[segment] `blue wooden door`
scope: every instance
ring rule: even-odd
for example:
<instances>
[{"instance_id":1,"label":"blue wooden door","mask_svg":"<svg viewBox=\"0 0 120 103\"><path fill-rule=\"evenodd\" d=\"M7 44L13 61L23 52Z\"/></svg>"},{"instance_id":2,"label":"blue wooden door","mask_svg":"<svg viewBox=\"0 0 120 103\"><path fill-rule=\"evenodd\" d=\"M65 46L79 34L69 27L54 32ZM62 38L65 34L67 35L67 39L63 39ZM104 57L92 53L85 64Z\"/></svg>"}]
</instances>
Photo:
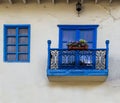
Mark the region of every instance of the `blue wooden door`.
<instances>
[{"instance_id":1,"label":"blue wooden door","mask_svg":"<svg viewBox=\"0 0 120 103\"><path fill-rule=\"evenodd\" d=\"M70 42L76 41L77 37L76 32L78 31L74 30L62 30L62 36L61 34L62 38L61 43L62 48L67 48L67 43Z\"/></svg>"},{"instance_id":2,"label":"blue wooden door","mask_svg":"<svg viewBox=\"0 0 120 103\"><path fill-rule=\"evenodd\" d=\"M59 29L59 48L62 49L67 49L67 45L69 42L73 42L78 41L81 39L82 39L86 40L88 45L88 49L96 49L97 33L97 29L98 25L58 25ZM76 67L81 68L93 68L95 62L93 61L95 61L94 50L77 51L75 50L73 51L68 51L64 52L60 51L63 53L59 53L59 62L60 66L62 63L62 65L64 64L68 66L66 68L70 66L71 69L71 66L75 66L76 69ZM84 66L84 67L81 66L85 65ZM85 66L86 65L88 66Z\"/></svg>"},{"instance_id":3,"label":"blue wooden door","mask_svg":"<svg viewBox=\"0 0 120 103\"><path fill-rule=\"evenodd\" d=\"M96 34L94 34L94 30L92 29L84 29L80 30L80 39L83 39L87 41L88 47L90 49L96 48Z\"/></svg>"},{"instance_id":4,"label":"blue wooden door","mask_svg":"<svg viewBox=\"0 0 120 103\"><path fill-rule=\"evenodd\" d=\"M73 30L63 29L60 35L61 35L60 46L60 48L67 48L67 43L69 42L80 41L78 40L83 39L87 41L88 45L88 47L89 49L96 48L96 34L94 34L94 30L92 29L81 29L83 30L79 29L80 30L71 29Z\"/></svg>"}]
</instances>

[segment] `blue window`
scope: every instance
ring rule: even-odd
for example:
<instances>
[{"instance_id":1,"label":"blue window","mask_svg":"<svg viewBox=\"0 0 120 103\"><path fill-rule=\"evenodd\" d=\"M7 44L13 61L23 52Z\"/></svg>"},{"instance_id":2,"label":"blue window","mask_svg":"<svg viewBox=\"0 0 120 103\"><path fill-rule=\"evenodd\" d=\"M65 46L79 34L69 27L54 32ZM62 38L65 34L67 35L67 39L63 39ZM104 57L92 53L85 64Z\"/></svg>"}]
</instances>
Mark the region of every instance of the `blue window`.
<instances>
[{"instance_id":1,"label":"blue window","mask_svg":"<svg viewBox=\"0 0 120 103\"><path fill-rule=\"evenodd\" d=\"M86 40L88 45L89 49L93 49L93 48L95 49L96 48L97 34L97 29L98 25L58 25L59 29L59 48L67 48L67 43L69 42L80 41L78 40L82 39Z\"/></svg>"},{"instance_id":2,"label":"blue window","mask_svg":"<svg viewBox=\"0 0 120 103\"><path fill-rule=\"evenodd\" d=\"M4 25L4 61L7 62L30 62L30 25Z\"/></svg>"}]
</instances>

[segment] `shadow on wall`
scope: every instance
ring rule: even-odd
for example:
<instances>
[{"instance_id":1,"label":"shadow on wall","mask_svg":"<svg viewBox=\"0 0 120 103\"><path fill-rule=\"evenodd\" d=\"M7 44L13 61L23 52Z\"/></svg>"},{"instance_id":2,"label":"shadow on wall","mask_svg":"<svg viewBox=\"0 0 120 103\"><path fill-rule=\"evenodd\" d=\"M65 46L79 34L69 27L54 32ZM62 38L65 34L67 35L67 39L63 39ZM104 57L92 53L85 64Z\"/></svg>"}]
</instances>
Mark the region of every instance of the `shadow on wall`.
<instances>
[{"instance_id":1,"label":"shadow on wall","mask_svg":"<svg viewBox=\"0 0 120 103\"><path fill-rule=\"evenodd\" d=\"M56 87L66 87L64 88L69 87L82 87L89 88L87 87L92 88L97 87L102 85L105 83L103 82L48 82L48 86L53 88Z\"/></svg>"},{"instance_id":2,"label":"shadow on wall","mask_svg":"<svg viewBox=\"0 0 120 103\"><path fill-rule=\"evenodd\" d=\"M108 66L109 70L109 74L108 77L107 82L113 82L114 80L114 82L119 80L120 82L120 68L119 70L120 66L120 60L119 56L117 57L109 57L109 68Z\"/></svg>"}]
</instances>

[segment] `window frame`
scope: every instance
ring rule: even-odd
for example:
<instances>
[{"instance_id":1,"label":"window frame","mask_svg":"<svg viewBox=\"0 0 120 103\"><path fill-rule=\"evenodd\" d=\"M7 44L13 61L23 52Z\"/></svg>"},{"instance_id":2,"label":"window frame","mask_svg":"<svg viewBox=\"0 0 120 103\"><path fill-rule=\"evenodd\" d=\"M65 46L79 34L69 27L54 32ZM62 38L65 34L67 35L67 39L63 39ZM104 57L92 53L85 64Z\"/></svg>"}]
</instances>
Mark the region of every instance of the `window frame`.
<instances>
[{"instance_id":1,"label":"window frame","mask_svg":"<svg viewBox=\"0 0 120 103\"><path fill-rule=\"evenodd\" d=\"M62 32L63 32L63 30L76 30L76 35L77 35L76 37L78 38L77 36L78 36L78 32L80 34L81 30L93 30L93 34L94 36L93 36L93 40L92 41L95 41L93 42L93 49L96 49L97 46L97 29L99 25L57 25L59 27L59 37L58 40L59 40L59 43L58 46L60 49L64 48L62 47L63 45L62 44L63 42L62 41L63 40L63 37L62 37L63 35L62 35L63 33ZM79 37L80 37L80 36ZM80 38L79 39L80 39Z\"/></svg>"},{"instance_id":2,"label":"window frame","mask_svg":"<svg viewBox=\"0 0 120 103\"><path fill-rule=\"evenodd\" d=\"M4 55L4 62L19 62L23 63L24 62L25 63L30 62L30 37L31 33L30 35L31 28L30 24L14 24L16 25L12 24L4 24L4 31L3 29L4 33L4 37L3 35L4 39L3 37L4 41L3 49ZM9 37L15 37L16 38L16 42L13 46L17 47L16 48L15 50L17 50L13 53L11 52L10 54L7 50L8 45L9 46L12 46L12 44L7 44L7 40ZM19 43L19 38L22 37L27 37L28 41L28 43L24 44L26 43L20 44ZM11 28L15 29L16 33L14 36L10 35L10 36L7 34L7 30L9 29L13 29ZM27 34L23 35L19 35L19 29L26 29L27 28L28 29ZM22 46L27 46L27 52L23 51L25 52L19 52L19 47ZM7 55L8 55L11 54L12 56L12 54L16 56L15 59L16 60L9 60L7 59ZM19 60L19 55L22 55L20 54L27 55L27 60Z\"/></svg>"}]
</instances>

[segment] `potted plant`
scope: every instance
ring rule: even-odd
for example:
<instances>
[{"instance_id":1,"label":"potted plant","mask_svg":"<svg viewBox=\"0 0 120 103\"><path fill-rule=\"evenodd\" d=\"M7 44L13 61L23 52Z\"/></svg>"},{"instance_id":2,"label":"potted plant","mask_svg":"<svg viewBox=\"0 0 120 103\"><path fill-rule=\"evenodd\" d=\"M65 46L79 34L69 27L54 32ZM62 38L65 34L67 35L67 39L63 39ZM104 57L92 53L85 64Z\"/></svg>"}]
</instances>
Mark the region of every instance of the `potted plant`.
<instances>
[{"instance_id":1,"label":"potted plant","mask_svg":"<svg viewBox=\"0 0 120 103\"><path fill-rule=\"evenodd\" d=\"M88 49L88 45L86 41L87 40L81 39L79 41L73 42L69 42L67 45L69 50L70 49L74 49L83 50Z\"/></svg>"}]
</instances>

